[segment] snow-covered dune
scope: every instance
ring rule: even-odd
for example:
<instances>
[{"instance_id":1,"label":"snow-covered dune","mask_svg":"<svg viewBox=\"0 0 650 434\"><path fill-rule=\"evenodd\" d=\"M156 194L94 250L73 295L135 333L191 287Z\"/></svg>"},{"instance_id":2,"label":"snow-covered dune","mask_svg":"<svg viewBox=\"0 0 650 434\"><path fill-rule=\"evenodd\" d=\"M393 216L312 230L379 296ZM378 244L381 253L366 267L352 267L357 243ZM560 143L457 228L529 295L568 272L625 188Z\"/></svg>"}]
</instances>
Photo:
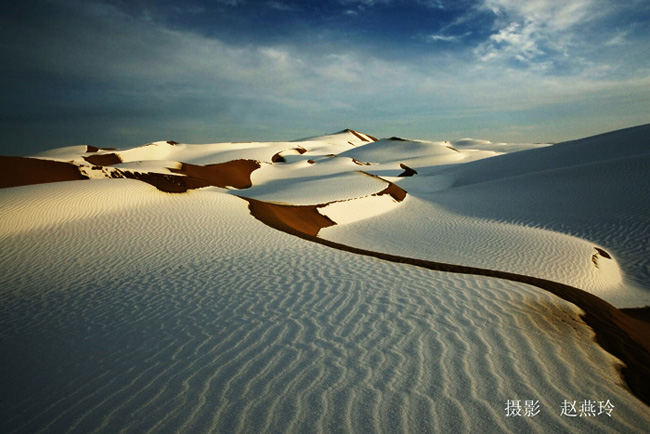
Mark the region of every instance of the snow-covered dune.
<instances>
[{"instance_id":1,"label":"snow-covered dune","mask_svg":"<svg viewBox=\"0 0 650 434\"><path fill-rule=\"evenodd\" d=\"M648 126L554 146L497 144L476 140L440 142L381 139L353 130L288 142L191 145L164 141L122 151L73 146L40 154L22 166L21 185L11 184L17 170L0 172L0 258L0 432L297 432L583 432L644 433L650 423L648 384L649 326L599 299L637 308L650 303L649 291L639 281L650 262L647 254L649 181L643 142ZM59 167L78 179L38 177L29 168ZM402 178L403 165L417 172ZM573 208L552 210L569 200ZM0 159L6 167L22 160ZM514 404L520 404L521 416L513 415Z\"/></svg>"}]
</instances>

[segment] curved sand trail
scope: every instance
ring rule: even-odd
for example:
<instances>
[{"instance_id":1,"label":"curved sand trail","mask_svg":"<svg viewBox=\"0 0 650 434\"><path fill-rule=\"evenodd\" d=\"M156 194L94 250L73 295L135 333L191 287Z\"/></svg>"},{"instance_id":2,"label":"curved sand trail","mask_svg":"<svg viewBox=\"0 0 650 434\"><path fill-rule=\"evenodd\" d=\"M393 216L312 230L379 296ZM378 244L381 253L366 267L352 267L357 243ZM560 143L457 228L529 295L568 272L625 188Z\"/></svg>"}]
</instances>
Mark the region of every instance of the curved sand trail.
<instances>
[{"instance_id":1,"label":"curved sand trail","mask_svg":"<svg viewBox=\"0 0 650 434\"><path fill-rule=\"evenodd\" d=\"M372 257L397 263L407 264L438 271L493 277L531 285L549 292L577 306L584 311L583 320L596 332L596 341L607 351L623 361L626 366L620 367L621 374L632 393L650 406L650 324L627 314L601 299L583 290L567 285L540 278L513 273L398 256L354 247L320 238L316 235L320 229L332 225L332 221L318 213L318 206L291 206L269 203L241 197L249 202L249 210L255 218L271 227L306 240L351 253ZM390 189L397 188L392 183Z\"/></svg>"}]
</instances>

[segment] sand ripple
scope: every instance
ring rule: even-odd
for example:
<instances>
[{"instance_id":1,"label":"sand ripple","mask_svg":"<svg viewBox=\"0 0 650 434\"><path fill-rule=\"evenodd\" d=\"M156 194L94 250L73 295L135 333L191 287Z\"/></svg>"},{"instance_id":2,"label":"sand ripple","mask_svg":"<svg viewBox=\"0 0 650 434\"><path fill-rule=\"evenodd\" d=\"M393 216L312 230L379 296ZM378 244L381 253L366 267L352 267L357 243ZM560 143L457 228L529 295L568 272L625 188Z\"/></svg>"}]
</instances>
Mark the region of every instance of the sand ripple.
<instances>
[{"instance_id":1,"label":"sand ripple","mask_svg":"<svg viewBox=\"0 0 650 434\"><path fill-rule=\"evenodd\" d=\"M646 407L619 385L613 359L593 342L593 332L580 320L578 308L529 286L487 277L454 275L359 256L317 245L273 230L250 218L245 200L207 191L165 196L164 204L152 199L148 206L61 222L55 230L45 227L9 233L0 240L0 401L0 431L10 433L71 432L521 432L643 432L649 421ZM570 419L559 416L562 399L610 399L616 407L612 418ZM536 418L505 418L503 407L508 399L539 399L542 413ZM83 201L96 192L78 191L75 199Z\"/></svg>"}]
</instances>

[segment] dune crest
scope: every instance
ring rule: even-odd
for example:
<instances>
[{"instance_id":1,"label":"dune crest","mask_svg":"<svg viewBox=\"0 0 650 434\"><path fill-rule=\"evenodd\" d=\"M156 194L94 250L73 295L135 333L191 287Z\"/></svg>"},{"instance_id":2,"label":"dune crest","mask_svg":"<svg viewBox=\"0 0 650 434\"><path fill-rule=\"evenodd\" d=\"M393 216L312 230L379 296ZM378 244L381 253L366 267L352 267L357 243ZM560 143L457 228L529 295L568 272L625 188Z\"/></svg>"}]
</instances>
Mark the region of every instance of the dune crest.
<instances>
[{"instance_id":1,"label":"dune crest","mask_svg":"<svg viewBox=\"0 0 650 434\"><path fill-rule=\"evenodd\" d=\"M352 129L292 141L189 144L167 140L122 150L79 145L50 150L32 158L0 157L4 187L0 191L0 395L5 416L0 418L0 432L489 432L560 432L645 433L650 425L650 280L645 278L650 268L648 125L590 138L551 145L462 140L379 139ZM539 404L538 416L510 417L504 408L512 403ZM572 417L559 413L568 400L589 414L589 403L612 412Z\"/></svg>"},{"instance_id":2,"label":"dune crest","mask_svg":"<svg viewBox=\"0 0 650 434\"><path fill-rule=\"evenodd\" d=\"M56 182L87 179L87 177L81 174L78 168L73 164L62 162L33 158L0 156L0 188L5 188L28 185Z\"/></svg>"},{"instance_id":3,"label":"dune crest","mask_svg":"<svg viewBox=\"0 0 650 434\"><path fill-rule=\"evenodd\" d=\"M404 257L362 249L317 237L319 230L334 225L331 221L323 219L316 207L295 207L283 205L276 205L248 199L251 214L266 225L298 237L333 248L350 253L378 258L383 260L440 271L490 277L528 284L549 292L577 306L584 311L583 319L595 331L597 342L606 350L621 360L625 364L620 369L622 376L630 390L640 399L650 406L650 324L627 314L601 299L578 288L547 280L513 273Z\"/></svg>"}]
</instances>

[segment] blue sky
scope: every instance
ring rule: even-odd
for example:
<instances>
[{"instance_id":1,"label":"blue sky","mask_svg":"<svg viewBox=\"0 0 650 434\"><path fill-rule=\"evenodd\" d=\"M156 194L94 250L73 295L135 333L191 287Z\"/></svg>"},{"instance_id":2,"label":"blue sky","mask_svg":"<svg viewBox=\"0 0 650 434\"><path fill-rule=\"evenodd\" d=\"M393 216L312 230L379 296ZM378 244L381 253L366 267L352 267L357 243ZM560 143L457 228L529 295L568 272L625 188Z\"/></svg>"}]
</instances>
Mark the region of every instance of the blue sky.
<instances>
[{"instance_id":1,"label":"blue sky","mask_svg":"<svg viewBox=\"0 0 650 434\"><path fill-rule=\"evenodd\" d=\"M0 154L23 155L54 147L83 144L126 147L161 139L197 143L233 140L288 140L352 127L379 137L394 136L438 140L472 137L501 141L560 141L650 122L650 0L607 1L603 0L328 0L316 2L295 1L207 0L164 1L144 0L9 0L0 5L0 48L3 60L0 70Z\"/></svg>"}]
</instances>

